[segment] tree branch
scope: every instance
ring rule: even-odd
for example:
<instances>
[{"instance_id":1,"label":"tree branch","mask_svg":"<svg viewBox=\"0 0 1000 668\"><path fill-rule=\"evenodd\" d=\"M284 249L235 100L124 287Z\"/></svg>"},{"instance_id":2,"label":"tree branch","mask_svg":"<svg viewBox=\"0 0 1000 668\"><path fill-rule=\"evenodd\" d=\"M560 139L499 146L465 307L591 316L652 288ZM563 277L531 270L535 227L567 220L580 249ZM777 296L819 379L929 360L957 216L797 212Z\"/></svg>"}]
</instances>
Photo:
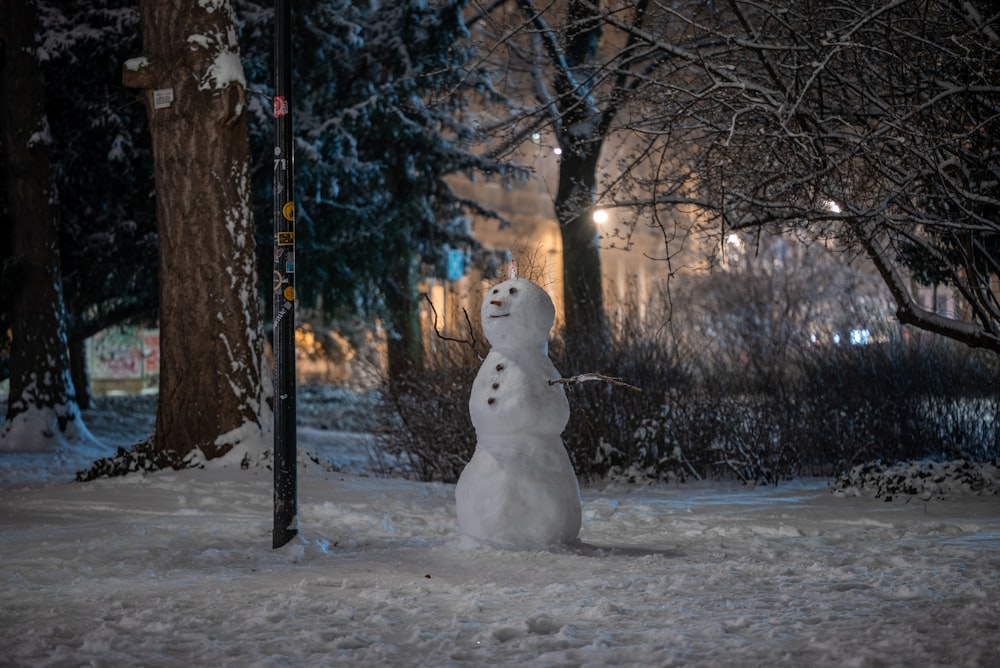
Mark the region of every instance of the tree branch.
<instances>
[{"instance_id":1,"label":"tree branch","mask_svg":"<svg viewBox=\"0 0 1000 668\"><path fill-rule=\"evenodd\" d=\"M602 381L617 386L626 388L638 392L642 392L641 388L632 385L624 382L619 378L611 377L595 373L586 373L567 378L562 378L548 381L548 385L565 384L563 385L575 384L588 381Z\"/></svg>"},{"instance_id":2,"label":"tree branch","mask_svg":"<svg viewBox=\"0 0 1000 668\"><path fill-rule=\"evenodd\" d=\"M462 310L471 337L467 339L461 339L443 335L438 328L438 315L435 306L429 297L425 292L424 298L430 306L433 316L433 329L438 339L469 345L479 360L483 360L484 356L479 351L477 345L478 342L475 336L473 327L467 311L464 307Z\"/></svg>"},{"instance_id":3,"label":"tree branch","mask_svg":"<svg viewBox=\"0 0 1000 668\"><path fill-rule=\"evenodd\" d=\"M897 306L896 314L901 324L913 325L927 331L945 336L961 342L973 348L983 348L1000 354L1000 335L977 324L946 317L920 307L912 297L901 276L874 235L864 224L855 221L850 223L851 227L888 288Z\"/></svg>"}]
</instances>

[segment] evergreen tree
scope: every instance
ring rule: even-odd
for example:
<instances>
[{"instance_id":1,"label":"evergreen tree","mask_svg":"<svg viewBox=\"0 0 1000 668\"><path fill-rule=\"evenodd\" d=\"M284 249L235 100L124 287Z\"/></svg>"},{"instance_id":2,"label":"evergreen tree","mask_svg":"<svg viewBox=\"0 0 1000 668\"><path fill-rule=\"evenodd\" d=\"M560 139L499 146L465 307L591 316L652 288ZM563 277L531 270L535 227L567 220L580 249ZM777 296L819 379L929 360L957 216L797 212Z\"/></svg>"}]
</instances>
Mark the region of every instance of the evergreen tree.
<instances>
[{"instance_id":1,"label":"evergreen tree","mask_svg":"<svg viewBox=\"0 0 1000 668\"><path fill-rule=\"evenodd\" d=\"M10 230L10 251L4 257L3 292L10 305L0 309L9 314L12 332L10 389L6 420L0 428L0 450L50 450L68 442L78 443L94 441L81 420L71 385L59 256L56 196L52 183L49 152L51 136L45 110L37 38L37 6L34 0L12 0L0 6L0 38L3 44L0 94L7 102L0 107L0 139L4 148L6 207L5 227Z\"/></svg>"},{"instance_id":2,"label":"evergreen tree","mask_svg":"<svg viewBox=\"0 0 1000 668\"><path fill-rule=\"evenodd\" d=\"M515 175L505 164L475 154L469 149L476 133L465 118L474 95L489 93L480 74L464 67L469 57L461 39L467 35L461 14L462 2L427 3L416 0L367 5L337 0L297 3L293 17L293 108L296 138L298 296L308 305L320 298L329 311L345 306L387 315L391 328L389 346L390 378L422 362L416 283L423 270L438 263L446 246L471 248L475 245L463 214L469 210L481 212L477 204L457 198L443 178L453 173ZM262 156L254 166L259 211L269 210L270 159L269 133L259 128L271 128L270 106L259 98L251 105L256 110L255 155ZM254 3L243 3L244 41L253 50L266 43L268 13ZM263 81L269 66L265 54L255 50L248 59L251 79Z\"/></svg>"},{"instance_id":3,"label":"evergreen tree","mask_svg":"<svg viewBox=\"0 0 1000 668\"><path fill-rule=\"evenodd\" d=\"M121 85L121 63L140 49L139 12L133 0L44 0L40 4L41 35L40 58L46 82L45 97L53 140L51 151L53 177L59 196L59 228L68 338L75 391L81 408L88 407L89 393L83 352L85 339L108 327L125 322L152 323L156 320L157 295L156 230L150 148L144 110L134 92Z\"/></svg>"}]
</instances>

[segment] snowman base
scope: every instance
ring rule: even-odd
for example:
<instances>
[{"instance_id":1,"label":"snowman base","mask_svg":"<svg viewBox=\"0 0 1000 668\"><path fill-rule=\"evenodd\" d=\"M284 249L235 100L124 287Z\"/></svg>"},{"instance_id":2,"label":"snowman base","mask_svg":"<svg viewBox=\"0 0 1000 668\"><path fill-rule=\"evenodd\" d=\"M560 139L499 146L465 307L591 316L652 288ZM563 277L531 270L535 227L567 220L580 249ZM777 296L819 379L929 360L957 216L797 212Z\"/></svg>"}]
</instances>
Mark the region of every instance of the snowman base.
<instances>
[{"instance_id":1,"label":"snowman base","mask_svg":"<svg viewBox=\"0 0 1000 668\"><path fill-rule=\"evenodd\" d=\"M456 490L456 503L459 527L464 534L493 545L513 547L541 547L576 543L581 524L581 504L577 479L559 436L519 434L515 437L480 437L475 453L461 474Z\"/></svg>"}]
</instances>

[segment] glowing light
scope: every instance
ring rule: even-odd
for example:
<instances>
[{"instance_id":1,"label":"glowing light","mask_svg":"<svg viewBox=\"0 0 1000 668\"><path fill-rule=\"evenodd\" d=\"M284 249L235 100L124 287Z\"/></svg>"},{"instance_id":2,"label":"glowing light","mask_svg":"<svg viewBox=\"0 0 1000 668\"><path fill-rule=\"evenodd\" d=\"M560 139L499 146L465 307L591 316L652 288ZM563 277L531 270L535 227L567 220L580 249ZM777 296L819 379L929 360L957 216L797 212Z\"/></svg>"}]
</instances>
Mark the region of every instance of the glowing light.
<instances>
[{"instance_id":1,"label":"glowing light","mask_svg":"<svg viewBox=\"0 0 1000 668\"><path fill-rule=\"evenodd\" d=\"M553 153L556 155L560 155L562 154L562 150L560 147L556 147L553 149Z\"/></svg>"},{"instance_id":2,"label":"glowing light","mask_svg":"<svg viewBox=\"0 0 1000 668\"><path fill-rule=\"evenodd\" d=\"M536 132L531 134L531 138L535 143L539 143L541 139L541 137L540 133Z\"/></svg>"},{"instance_id":3,"label":"glowing light","mask_svg":"<svg viewBox=\"0 0 1000 668\"><path fill-rule=\"evenodd\" d=\"M592 218L595 223L600 224L607 222L608 218L608 213L603 209L596 209L592 214Z\"/></svg>"}]
</instances>

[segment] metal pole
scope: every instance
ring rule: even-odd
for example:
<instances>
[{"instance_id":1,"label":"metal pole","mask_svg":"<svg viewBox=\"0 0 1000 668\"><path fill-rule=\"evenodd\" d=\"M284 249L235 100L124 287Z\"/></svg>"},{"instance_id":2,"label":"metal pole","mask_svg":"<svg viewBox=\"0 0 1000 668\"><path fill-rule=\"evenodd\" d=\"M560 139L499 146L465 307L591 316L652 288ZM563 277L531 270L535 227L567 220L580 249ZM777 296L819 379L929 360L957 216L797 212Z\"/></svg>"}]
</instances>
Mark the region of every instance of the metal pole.
<instances>
[{"instance_id":1,"label":"metal pole","mask_svg":"<svg viewBox=\"0 0 1000 668\"><path fill-rule=\"evenodd\" d=\"M275 83L274 114L276 122L274 157L274 244L273 345L275 370L274 379L274 518L272 548L285 546L298 532L297 504L296 435L295 334L294 296L295 246L293 181L294 163L291 103L291 0L275 0Z\"/></svg>"}]
</instances>

